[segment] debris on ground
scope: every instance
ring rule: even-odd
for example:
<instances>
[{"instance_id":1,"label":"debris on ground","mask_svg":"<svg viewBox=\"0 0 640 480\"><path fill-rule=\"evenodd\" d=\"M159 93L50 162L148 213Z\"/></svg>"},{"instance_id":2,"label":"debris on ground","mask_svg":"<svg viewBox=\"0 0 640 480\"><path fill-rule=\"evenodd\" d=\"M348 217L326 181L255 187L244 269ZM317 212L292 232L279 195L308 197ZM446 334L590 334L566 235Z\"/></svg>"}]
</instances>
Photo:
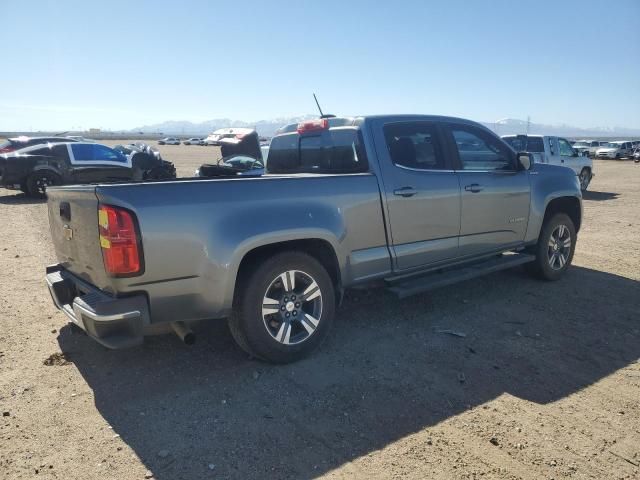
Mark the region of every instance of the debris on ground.
<instances>
[{"instance_id":1,"label":"debris on ground","mask_svg":"<svg viewBox=\"0 0 640 480\"><path fill-rule=\"evenodd\" d=\"M447 329L435 329L436 333L439 333L446 334L458 337L464 338L467 336L466 333L458 331Z\"/></svg>"},{"instance_id":2,"label":"debris on ground","mask_svg":"<svg viewBox=\"0 0 640 480\"><path fill-rule=\"evenodd\" d=\"M46 359L43 362L44 365L49 366L63 366L72 363L67 353L57 352L52 354Z\"/></svg>"},{"instance_id":3,"label":"debris on ground","mask_svg":"<svg viewBox=\"0 0 640 480\"><path fill-rule=\"evenodd\" d=\"M497 438L495 437L493 437L489 440L492 445L497 446L499 445L499 442Z\"/></svg>"}]
</instances>

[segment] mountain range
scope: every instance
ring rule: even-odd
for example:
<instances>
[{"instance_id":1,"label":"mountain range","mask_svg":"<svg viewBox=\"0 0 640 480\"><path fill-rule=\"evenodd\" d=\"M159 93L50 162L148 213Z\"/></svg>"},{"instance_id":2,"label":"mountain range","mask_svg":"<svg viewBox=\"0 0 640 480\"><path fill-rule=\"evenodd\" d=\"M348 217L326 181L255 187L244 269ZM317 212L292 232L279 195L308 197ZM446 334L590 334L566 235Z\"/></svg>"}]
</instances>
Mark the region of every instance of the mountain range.
<instances>
[{"instance_id":1,"label":"mountain range","mask_svg":"<svg viewBox=\"0 0 640 480\"><path fill-rule=\"evenodd\" d=\"M219 128L232 127L242 127L255 128L261 136L273 136L278 128L284 125L311 119L318 116L309 114L295 117L284 117L250 122L225 118L215 119L197 123L186 121L170 121L144 126L130 130L131 133L157 134L168 135L186 135L201 136L206 135ZM566 125L555 125L539 124L517 119L507 118L494 122L480 122L500 135L525 134L523 133L560 136L573 138L590 137L600 137L604 138L619 137L640 137L640 129L620 127L601 127L583 128Z\"/></svg>"}]
</instances>

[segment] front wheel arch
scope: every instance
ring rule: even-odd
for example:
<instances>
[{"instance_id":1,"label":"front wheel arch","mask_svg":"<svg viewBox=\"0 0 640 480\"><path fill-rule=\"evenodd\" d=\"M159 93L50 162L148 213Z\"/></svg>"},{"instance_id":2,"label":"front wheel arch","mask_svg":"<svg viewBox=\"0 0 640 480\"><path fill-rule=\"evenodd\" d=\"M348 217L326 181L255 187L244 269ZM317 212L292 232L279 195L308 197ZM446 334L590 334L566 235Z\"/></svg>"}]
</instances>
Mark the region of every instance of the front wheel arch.
<instances>
[{"instance_id":1,"label":"front wheel arch","mask_svg":"<svg viewBox=\"0 0 640 480\"><path fill-rule=\"evenodd\" d=\"M542 224L542 228L548 221L548 220L558 213L563 213L569 216L574 225L576 232L580 231L582 213L580 204L580 200L576 197L560 197L552 200L546 206L544 218Z\"/></svg>"}]
</instances>

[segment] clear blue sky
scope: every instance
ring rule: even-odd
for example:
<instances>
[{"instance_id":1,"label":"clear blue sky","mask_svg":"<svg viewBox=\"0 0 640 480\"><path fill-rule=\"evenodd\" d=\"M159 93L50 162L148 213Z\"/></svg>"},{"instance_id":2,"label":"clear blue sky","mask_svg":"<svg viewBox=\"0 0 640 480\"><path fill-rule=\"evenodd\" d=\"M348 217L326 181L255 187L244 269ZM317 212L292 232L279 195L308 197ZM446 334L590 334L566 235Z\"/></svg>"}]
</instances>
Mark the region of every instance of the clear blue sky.
<instances>
[{"instance_id":1,"label":"clear blue sky","mask_svg":"<svg viewBox=\"0 0 640 480\"><path fill-rule=\"evenodd\" d=\"M325 110L337 114L401 113L409 112L455 115L490 122L506 117L530 118L534 123L567 124L580 127L603 126L640 127L640 0L567 1L363 1L357 0L283 1L66 1L1 0L0 42L4 66L0 78L0 130L90 128L121 129L168 120L202 120L225 117L248 121L316 112L311 93L316 91Z\"/></svg>"}]
</instances>

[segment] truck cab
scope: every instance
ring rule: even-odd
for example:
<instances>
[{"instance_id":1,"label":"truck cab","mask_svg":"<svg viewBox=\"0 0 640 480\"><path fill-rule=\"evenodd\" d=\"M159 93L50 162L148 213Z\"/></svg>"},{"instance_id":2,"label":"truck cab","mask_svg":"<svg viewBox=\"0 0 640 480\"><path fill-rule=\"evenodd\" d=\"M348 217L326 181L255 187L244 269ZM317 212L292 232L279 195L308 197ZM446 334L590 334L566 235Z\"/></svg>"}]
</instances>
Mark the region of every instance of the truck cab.
<instances>
[{"instance_id":1,"label":"truck cab","mask_svg":"<svg viewBox=\"0 0 640 480\"><path fill-rule=\"evenodd\" d=\"M567 139L555 136L529 135L506 135L501 138L517 151L525 151L531 153L535 162L539 163L562 166L572 169L579 179L582 191L586 191L594 174L593 171L593 162L585 152L581 153L571 145Z\"/></svg>"}]
</instances>

